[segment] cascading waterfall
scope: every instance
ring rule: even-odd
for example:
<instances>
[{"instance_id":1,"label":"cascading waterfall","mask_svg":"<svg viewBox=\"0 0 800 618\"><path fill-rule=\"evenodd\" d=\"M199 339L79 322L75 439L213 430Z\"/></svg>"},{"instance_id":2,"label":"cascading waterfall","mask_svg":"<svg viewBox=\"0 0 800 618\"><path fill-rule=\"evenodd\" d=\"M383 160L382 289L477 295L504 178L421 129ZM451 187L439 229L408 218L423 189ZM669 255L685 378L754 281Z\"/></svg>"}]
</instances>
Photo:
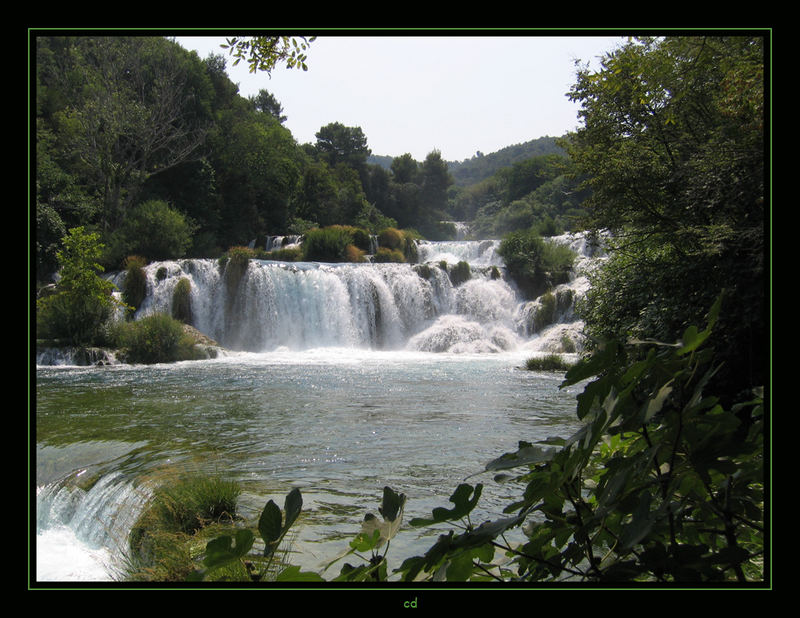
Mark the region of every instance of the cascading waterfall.
<instances>
[{"instance_id":1,"label":"cascading waterfall","mask_svg":"<svg viewBox=\"0 0 800 618\"><path fill-rule=\"evenodd\" d=\"M553 291L558 301L557 315L545 324L537 323L532 317L546 299L522 302L513 283L505 277L502 258L498 255L499 240L418 242L419 264L360 264L292 263L252 259L240 280L231 281L223 266L212 260L187 260L155 263L146 267L149 294L137 313L137 318L156 312L171 312L173 290L182 277L191 282L192 325L232 351L267 352L278 349L301 350L322 347L449 352L495 352L512 350L524 345L536 349L532 338L539 338L545 326L568 324L574 338L581 329L574 316L574 301L588 289L587 269L596 259L583 235L566 234L551 240L571 247L578 255L574 279ZM470 266L464 275L464 261ZM457 265L462 269L455 278Z\"/></svg>"},{"instance_id":2,"label":"cascading waterfall","mask_svg":"<svg viewBox=\"0 0 800 618\"><path fill-rule=\"evenodd\" d=\"M73 574L77 577L104 580L113 577L115 568L125 554L127 535L149 495L143 488L137 487L118 471L106 472L87 488L80 486L81 475L86 473L85 469L57 481L38 487L37 492L37 579L41 581L72 579Z\"/></svg>"}]
</instances>

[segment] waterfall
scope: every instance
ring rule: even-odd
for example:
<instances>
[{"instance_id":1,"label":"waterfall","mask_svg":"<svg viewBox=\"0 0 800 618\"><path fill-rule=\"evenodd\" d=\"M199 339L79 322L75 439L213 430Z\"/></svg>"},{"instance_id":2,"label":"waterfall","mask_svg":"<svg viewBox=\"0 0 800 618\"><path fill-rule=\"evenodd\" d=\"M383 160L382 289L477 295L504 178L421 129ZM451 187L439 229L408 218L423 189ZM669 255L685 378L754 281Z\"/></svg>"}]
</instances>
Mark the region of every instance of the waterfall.
<instances>
[{"instance_id":1,"label":"waterfall","mask_svg":"<svg viewBox=\"0 0 800 618\"><path fill-rule=\"evenodd\" d=\"M545 325L539 318L545 298L522 302L514 285L504 274L503 261L498 253L499 241L418 241L419 264L343 263L339 264L251 260L241 278L234 281L218 261L197 259L154 263L147 266L148 294L136 317L156 312L171 312L172 294L179 280L186 277L191 283L192 325L230 350L265 352L282 349L301 350L323 347L450 352L491 352L513 350L541 336L543 328L558 323L570 323L575 338L580 328L574 318L574 301L588 289L587 268L595 259L583 235L570 234L552 238L552 242L566 244L579 254L573 280L552 291L558 302L556 313Z\"/></svg>"},{"instance_id":2,"label":"waterfall","mask_svg":"<svg viewBox=\"0 0 800 618\"><path fill-rule=\"evenodd\" d=\"M63 580L112 580L115 575L114 570L126 552L127 536L149 495L146 491L135 486L120 472L110 472L81 486L81 476L88 473L85 468L65 478L37 488L37 533L36 578L40 581Z\"/></svg>"}]
</instances>

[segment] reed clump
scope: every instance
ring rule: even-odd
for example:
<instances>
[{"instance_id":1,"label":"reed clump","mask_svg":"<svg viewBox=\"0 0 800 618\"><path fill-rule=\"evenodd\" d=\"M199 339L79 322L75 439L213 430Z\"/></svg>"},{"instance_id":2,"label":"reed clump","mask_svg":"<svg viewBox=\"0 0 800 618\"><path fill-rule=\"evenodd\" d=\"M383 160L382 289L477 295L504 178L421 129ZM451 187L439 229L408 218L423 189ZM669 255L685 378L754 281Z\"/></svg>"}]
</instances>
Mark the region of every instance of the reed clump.
<instances>
[{"instance_id":1,"label":"reed clump","mask_svg":"<svg viewBox=\"0 0 800 618\"><path fill-rule=\"evenodd\" d=\"M185 581L197 567L196 561L203 551L208 540L231 529L240 518L237 514L237 505L241 490L239 484L215 475L191 474L186 473L166 480L159 485L148 504L132 528L128 541L128 550L122 576L129 581Z\"/></svg>"}]
</instances>

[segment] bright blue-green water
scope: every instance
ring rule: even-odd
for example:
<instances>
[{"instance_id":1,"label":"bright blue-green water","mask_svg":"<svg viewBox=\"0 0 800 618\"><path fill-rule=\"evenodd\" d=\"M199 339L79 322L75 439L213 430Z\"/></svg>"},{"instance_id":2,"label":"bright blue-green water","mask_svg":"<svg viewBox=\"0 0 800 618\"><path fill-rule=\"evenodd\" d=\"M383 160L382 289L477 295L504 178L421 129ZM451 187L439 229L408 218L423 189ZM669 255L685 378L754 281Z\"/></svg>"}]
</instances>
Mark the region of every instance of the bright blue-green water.
<instances>
[{"instance_id":1,"label":"bright blue-green water","mask_svg":"<svg viewBox=\"0 0 800 618\"><path fill-rule=\"evenodd\" d=\"M152 366L38 367L36 373L37 578L44 580L90 580L111 578L128 530L153 485L163 476L182 470L213 471L240 482L244 490L240 505L245 515L255 518L269 498L282 505L285 494L294 486L302 491L304 506L294 544L294 562L319 572L322 564L346 550L367 511L376 514L385 484L408 497L404 519L429 516L433 507L448 506L448 497L463 479L486 484L476 519L497 517L520 488L495 484L490 474L480 474L488 461L516 447L519 440L534 441L555 435L568 435L575 427L575 389L559 389L563 375L525 371L521 354L470 355L325 349L291 353L237 354L215 360ZM406 525L392 542L389 558L393 566L431 546L438 531L413 529ZM83 489L57 492L59 487L90 478L94 480Z\"/></svg>"}]
</instances>

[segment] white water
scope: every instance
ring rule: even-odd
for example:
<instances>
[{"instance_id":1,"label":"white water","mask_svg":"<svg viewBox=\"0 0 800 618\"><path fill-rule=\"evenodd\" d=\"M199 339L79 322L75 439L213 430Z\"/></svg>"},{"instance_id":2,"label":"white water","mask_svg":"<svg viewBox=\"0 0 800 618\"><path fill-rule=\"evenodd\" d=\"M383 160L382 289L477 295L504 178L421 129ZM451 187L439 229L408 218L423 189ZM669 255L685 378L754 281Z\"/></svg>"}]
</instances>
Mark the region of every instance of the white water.
<instances>
[{"instance_id":1,"label":"white water","mask_svg":"<svg viewBox=\"0 0 800 618\"><path fill-rule=\"evenodd\" d=\"M62 423L77 435L67 439L66 453L43 446L37 457L36 580L41 581L100 581L112 579L129 531L149 492L138 483L145 458L204 457L206 433L220 433L214 451L232 451L230 467L245 479L264 462L262 413L285 421L285 405L303 411L278 447L283 458L268 466L270 479L278 473L316 488L331 485L331 493L316 498L324 504L359 485L353 500L364 499L357 476L375 478L376 491L385 483L415 486L416 462L425 462L426 475L449 471L442 479L422 481L415 497L419 517L446 503L446 492L492 457L516 444L515 427L529 425L532 403L515 401L529 387L535 402L551 397L559 380L512 372L529 356L563 351L565 336L580 346L581 323L575 319L573 302L560 308L557 323L534 330L530 317L542 300L523 301L510 281L497 277L496 241L452 243L420 243L419 253L430 269L406 264L329 264L252 261L235 294L231 295L216 260L189 260L158 263L147 267L149 295L136 317L170 309L173 289L182 276L191 280L193 325L233 352L225 359L162 368L43 368L42 407L57 415L66 405L48 398L60 388L75 408ZM580 236L566 235L553 241L569 244L579 255L574 279L555 292L571 292L573 301L589 288L585 273L597 259ZM93 390L117 394L116 380L127 378L121 404L111 399L96 411L78 399ZM470 262L471 279L454 286L440 263ZM165 419L172 403L194 398L196 410ZM225 427L251 404L258 410L232 429ZM82 489L79 480L89 469L100 478L87 489ZM110 428L76 428L99 415ZM354 423L352 415L368 412L369 431ZM134 418L116 411L142 406ZM425 440L415 434L420 422L428 428ZM402 435L416 436L414 445L398 442ZM382 461L391 452L398 452L398 463ZM301 539L300 544L315 550L314 540ZM459 444L457 453L447 456L450 443ZM570 409L567 398L552 409ZM267 424L267 436L276 428L274 419ZM511 410L502 417L494 416L497 409ZM410 461L412 473L398 471ZM323 521L314 531L335 525ZM37 433L37 444L51 439ZM324 423L323 437L313 437ZM474 443L461 445L467 435ZM163 266L167 277L156 275Z\"/></svg>"}]
</instances>

